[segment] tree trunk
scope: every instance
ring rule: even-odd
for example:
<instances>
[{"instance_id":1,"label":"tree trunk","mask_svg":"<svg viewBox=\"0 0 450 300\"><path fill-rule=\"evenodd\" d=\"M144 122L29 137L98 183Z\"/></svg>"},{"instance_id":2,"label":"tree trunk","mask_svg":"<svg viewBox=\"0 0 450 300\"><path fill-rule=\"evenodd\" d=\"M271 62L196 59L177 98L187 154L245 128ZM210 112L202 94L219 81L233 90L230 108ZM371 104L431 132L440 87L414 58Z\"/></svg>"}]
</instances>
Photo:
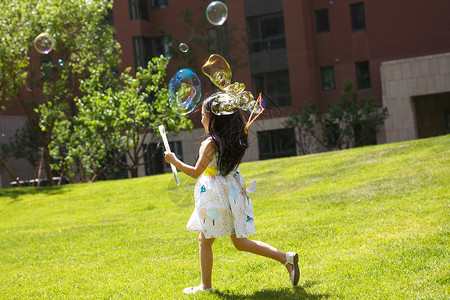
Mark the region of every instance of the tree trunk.
<instances>
[{"instance_id":1,"label":"tree trunk","mask_svg":"<svg viewBox=\"0 0 450 300\"><path fill-rule=\"evenodd\" d=\"M138 168L135 166L131 166L129 169L130 173L132 178L137 178L138 176Z\"/></svg>"},{"instance_id":2,"label":"tree trunk","mask_svg":"<svg viewBox=\"0 0 450 300\"><path fill-rule=\"evenodd\" d=\"M21 185L18 179L19 178L15 176L9 168L4 160L0 157L0 162L12 178L15 181L20 188L21 186Z\"/></svg>"},{"instance_id":3,"label":"tree trunk","mask_svg":"<svg viewBox=\"0 0 450 300\"><path fill-rule=\"evenodd\" d=\"M44 138L41 132L39 127L33 121L35 120L33 110L26 102L25 99L21 93L19 93L18 98L21 104L24 109L30 124L35 132L39 139L42 144L43 149L44 163L45 170L49 186L54 186L53 178L50 165L50 156L48 147L47 138ZM51 129L46 133L51 136Z\"/></svg>"},{"instance_id":4,"label":"tree trunk","mask_svg":"<svg viewBox=\"0 0 450 300\"><path fill-rule=\"evenodd\" d=\"M44 145L43 149L44 157L44 166L46 174L48 185L49 186L54 186L55 184L53 180L52 169L51 171L50 161L50 157L49 150L47 145Z\"/></svg>"}]
</instances>

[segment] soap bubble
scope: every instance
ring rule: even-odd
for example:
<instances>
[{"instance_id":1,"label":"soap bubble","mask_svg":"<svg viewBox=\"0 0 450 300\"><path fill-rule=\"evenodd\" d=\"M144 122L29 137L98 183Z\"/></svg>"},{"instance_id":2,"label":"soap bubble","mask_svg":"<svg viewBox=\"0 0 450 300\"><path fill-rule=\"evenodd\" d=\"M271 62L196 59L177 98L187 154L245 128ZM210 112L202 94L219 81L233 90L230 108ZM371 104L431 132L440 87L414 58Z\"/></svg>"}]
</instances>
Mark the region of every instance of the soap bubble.
<instances>
[{"instance_id":1,"label":"soap bubble","mask_svg":"<svg viewBox=\"0 0 450 300\"><path fill-rule=\"evenodd\" d=\"M228 115L234 113L238 108L238 107L234 100L234 97L226 93L222 93L224 94L218 94L211 104L211 111L216 115Z\"/></svg>"},{"instance_id":2,"label":"soap bubble","mask_svg":"<svg viewBox=\"0 0 450 300\"><path fill-rule=\"evenodd\" d=\"M35 38L34 42L34 46L37 51L42 54L48 54L53 48L54 44L53 39L51 35L47 33L41 33Z\"/></svg>"},{"instance_id":3,"label":"soap bubble","mask_svg":"<svg viewBox=\"0 0 450 300\"><path fill-rule=\"evenodd\" d=\"M243 91L237 94L227 93L218 94L211 104L211 110L214 114L219 115L227 115L232 114L239 109L252 112L254 109L256 114L257 113L262 110L257 106L257 101L253 97L251 93L247 91Z\"/></svg>"},{"instance_id":4,"label":"soap bubble","mask_svg":"<svg viewBox=\"0 0 450 300\"><path fill-rule=\"evenodd\" d=\"M223 90L230 85L232 74L230 67L227 61L221 56L217 54L214 54L209 57L207 62L202 66L202 72L209 77L212 82L222 90Z\"/></svg>"},{"instance_id":5,"label":"soap bubble","mask_svg":"<svg viewBox=\"0 0 450 300\"><path fill-rule=\"evenodd\" d=\"M180 43L179 46L180 51L184 53L188 52L189 48L189 46L188 45L184 43Z\"/></svg>"},{"instance_id":6,"label":"soap bubble","mask_svg":"<svg viewBox=\"0 0 450 300\"><path fill-rule=\"evenodd\" d=\"M202 72L209 77L212 82L224 92L218 94L211 104L211 111L217 115L228 115L233 113L239 109L246 111L250 111L253 114L258 115L264 111L267 105L260 95L256 101L251 92L245 90L245 85L239 82L231 83L231 79L232 75L230 67L227 61L222 56L214 54L209 57L207 62L202 67Z\"/></svg>"},{"instance_id":7,"label":"soap bubble","mask_svg":"<svg viewBox=\"0 0 450 300\"><path fill-rule=\"evenodd\" d=\"M209 77L214 84L226 93L218 96L213 102L211 108L212 112L217 115L228 115L233 113L240 108L244 110L250 111L255 107L256 103L252 94L245 90L245 84L237 82L231 84L232 73L228 62L221 56L217 54L212 54L202 68L202 72Z\"/></svg>"},{"instance_id":8,"label":"soap bubble","mask_svg":"<svg viewBox=\"0 0 450 300\"><path fill-rule=\"evenodd\" d=\"M227 19L228 12L228 8L227 7L223 2L219 1L212 1L208 6L206 10L206 16L209 22L213 25L219 26L220 25L224 24Z\"/></svg>"},{"instance_id":9,"label":"soap bubble","mask_svg":"<svg viewBox=\"0 0 450 300\"><path fill-rule=\"evenodd\" d=\"M253 107L248 110L254 114L258 114L261 113L265 110L266 106L266 103L264 99L263 100L261 96L253 103L252 102Z\"/></svg>"},{"instance_id":10,"label":"soap bubble","mask_svg":"<svg viewBox=\"0 0 450 300\"><path fill-rule=\"evenodd\" d=\"M181 69L173 76L169 83L169 102L174 106L181 108L184 114L188 114L193 111L200 100L201 96L201 84L199 79L195 73L189 69Z\"/></svg>"}]
</instances>

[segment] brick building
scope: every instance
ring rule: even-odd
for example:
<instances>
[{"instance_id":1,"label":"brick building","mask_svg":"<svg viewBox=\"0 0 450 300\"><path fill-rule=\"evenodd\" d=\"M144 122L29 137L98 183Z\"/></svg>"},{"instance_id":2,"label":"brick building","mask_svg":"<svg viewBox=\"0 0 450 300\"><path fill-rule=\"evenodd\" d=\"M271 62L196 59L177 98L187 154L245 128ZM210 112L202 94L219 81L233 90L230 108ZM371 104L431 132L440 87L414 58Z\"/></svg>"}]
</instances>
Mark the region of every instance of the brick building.
<instances>
[{"instance_id":1,"label":"brick building","mask_svg":"<svg viewBox=\"0 0 450 300\"><path fill-rule=\"evenodd\" d=\"M322 108L338 99L344 81L349 78L355 83L360 97L376 97L377 101L389 109L390 115L377 138L378 143L393 142L445 134L450 131L450 20L448 16L450 2L446 0L425 1L419 0L336 1L322 0L264 0L224 1L228 7L228 18L226 24L229 34L242 42L233 44L225 37L223 29L207 24L192 28L182 19L188 10L192 12L193 24L202 24L199 19L206 19L203 11L210 1L198 0L114 0L113 21L117 33L116 37L123 49L122 68L144 66L151 57L159 54L168 55L171 49L174 54L180 41L193 44L192 38L193 34L212 38L209 44L209 51L196 51L198 62L206 61L208 52L213 53L219 48L225 50L227 60L237 59L242 67L233 68L233 81L243 82L254 94L262 92L270 105L263 117L252 125L249 135L251 146L244 160L253 160L296 155L294 130L285 128L286 115L293 109L300 110L306 101L315 101ZM190 133L183 133L170 139L175 150L186 162L193 163L197 155L197 140L204 132L198 128ZM0 129L15 130L23 121L19 108L14 107L0 118ZM142 176L165 171L161 152L159 158L148 164L139 171ZM179 52L167 72L171 75L184 64L188 57ZM212 88L207 78L196 69L205 92Z\"/></svg>"}]
</instances>

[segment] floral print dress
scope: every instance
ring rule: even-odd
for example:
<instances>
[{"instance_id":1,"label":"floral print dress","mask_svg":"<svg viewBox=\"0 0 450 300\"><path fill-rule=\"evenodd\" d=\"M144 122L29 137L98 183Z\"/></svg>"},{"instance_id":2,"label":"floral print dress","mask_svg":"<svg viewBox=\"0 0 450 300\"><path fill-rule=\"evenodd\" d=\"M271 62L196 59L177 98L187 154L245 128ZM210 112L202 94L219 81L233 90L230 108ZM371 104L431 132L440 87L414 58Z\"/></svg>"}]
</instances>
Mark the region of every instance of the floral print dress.
<instances>
[{"instance_id":1,"label":"floral print dress","mask_svg":"<svg viewBox=\"0 0 450 300\"><path fill-rule=\"evenodd\" d=\"M214 238L224 236L228 236L235 233L237 238L243 238L255 232L253 205L250 198L247 193L244 177L240 173L238 168L231 173L225 176L218 173L216 169L217 163L217 156L216 154L202 175L197 182L194 189L195 208L187 224L187 230L203 232L206 238ZM201 145L199 152L201 154L204 149L207 139Z\"/></svg>"}]
</instances>

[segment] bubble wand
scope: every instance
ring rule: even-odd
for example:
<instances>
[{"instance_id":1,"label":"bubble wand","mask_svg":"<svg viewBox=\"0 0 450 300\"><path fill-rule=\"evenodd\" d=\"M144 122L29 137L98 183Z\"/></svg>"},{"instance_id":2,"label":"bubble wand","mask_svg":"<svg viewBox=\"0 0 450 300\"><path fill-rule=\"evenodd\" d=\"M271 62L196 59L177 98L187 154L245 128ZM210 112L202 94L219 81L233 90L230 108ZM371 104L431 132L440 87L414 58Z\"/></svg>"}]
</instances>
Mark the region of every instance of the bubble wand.
<instances>
[{"instance_id":1,"label":"bubble wand","mask_svg":"<svg viewBox=\"0 0 450 300\"><path fill-rule=\"evenodd\" d=\"M167 137L165 129L163 125L160 125L158 128L164 144L166 151L171 152ZM179 185L180 185L180 181L179 180L177 171L176 167L172 164L170 164L175 180L176 184Z\"/></svg>"},{"instance_id":2,"label":"bubble wand","mask_svg":"<svg viewBox=\"0 0 450 300\"><path fill-rule=\"evenodd\" d=\"M251 112L250 116L244 129L245 134L249 135L248 134L248 129L251 124L260 116L265 109L266 108L266 104L262 97L261 93L260 93L253 110ZM254 117L254 114L256 111L256 115Z\"/></svg>"}]
</instances>

